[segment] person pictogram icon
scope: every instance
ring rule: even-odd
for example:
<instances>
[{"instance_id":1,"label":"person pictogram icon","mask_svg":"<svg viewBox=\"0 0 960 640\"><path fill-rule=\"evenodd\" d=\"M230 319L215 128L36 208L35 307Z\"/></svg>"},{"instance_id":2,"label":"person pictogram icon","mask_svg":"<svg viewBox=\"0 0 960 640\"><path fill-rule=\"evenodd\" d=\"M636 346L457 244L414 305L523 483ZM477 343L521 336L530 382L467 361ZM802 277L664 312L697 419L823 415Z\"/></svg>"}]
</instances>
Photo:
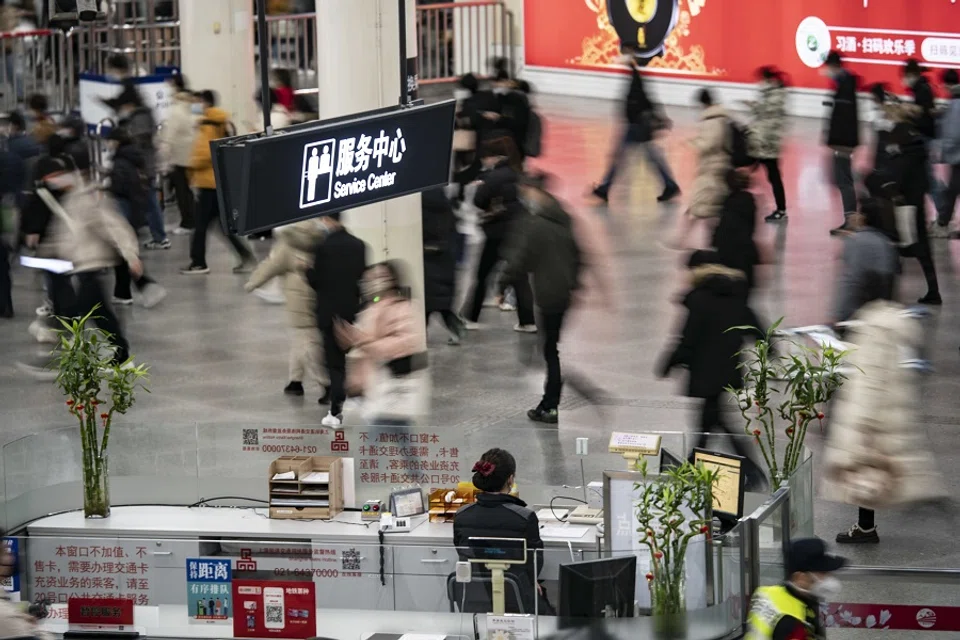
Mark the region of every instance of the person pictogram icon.
<instances>
[{"instance_id":1,"label":"person pictogram icon","mask_svg":"<svg viewBox=\"0 0 960 640\"><path fill-rule=\"evenodd\" d=\"M303 159L300 188L300 207L305 208L330 202L332 195L334 168L334 159L336 155L337 143L336 139L328 139L306 145L303 152Z\"/></svg>"},{"instance_id":2,"label":"person pictogram icon","mask_svg":"<svg viewBox=\"0 0 960 640\"><path fill-rule=\"evenodd\" d=\"M320 160L318 156L318 151L315 147L311 153L308 163L307 177L308 183L308 188L307 201L310 202L314 201L316 197L316 186L320 171Z\"/></svg>"}]
</instances>

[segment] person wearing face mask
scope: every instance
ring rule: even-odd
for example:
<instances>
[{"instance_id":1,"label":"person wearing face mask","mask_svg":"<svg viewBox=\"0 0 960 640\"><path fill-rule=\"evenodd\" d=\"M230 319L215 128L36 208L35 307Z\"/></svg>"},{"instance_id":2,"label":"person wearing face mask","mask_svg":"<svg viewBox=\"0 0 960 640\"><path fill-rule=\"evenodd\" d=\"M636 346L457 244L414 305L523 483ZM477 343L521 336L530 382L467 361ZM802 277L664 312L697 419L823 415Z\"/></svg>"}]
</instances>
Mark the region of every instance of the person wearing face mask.
<instances>
[{"instance_id":1,"label":"person wearing face mask","mask_svg":"<svg viewBox=\"0 0 960 640\"><path fill-rule=\"evenodd\" d=\"M172 104L163 123L158 140L158 151L162 172L167 175L173 188L180 213L180 223L173 231L174 235L188 235L195 229L195 205L194 196L190 186L189 170L197 126L203 111L203 106L188 89L185 77L179 73L171 76L167 81L175 91Z\"/></svg>"},{"instance_id":2,"label":"person wearing face mask","mask_svg":"<svg viewBox=\"0 0 960 640\"><path fill-rule=\"evenodd\" d=\"M754 592L748 617L745 640L822 640L826 638L826 632L821 621L820 606L839 595L842 583L832 574L846 566L846 558L828 554L825 542L817 537L792 541L785 557L787 580L781 585L760 587Z\"/></svg>"},{"instance_id":3,"label":"person wearing face mask","mask_svg":"<svg viewBox=\"0 0 960 640\"><path fill-rule=\"evenodd\" d=\"M926 166L930 197L938 214L944 209L944 186L937 176L934 164L934 148L937 135L936 118L936 97L929 81L925 75L927 69L921 66L916 58L908 58L902 68L902 76L903 84L913 98L913 103L922 110L916 121L916 127L918 132L923 138L928 150L928 158Z\"/></svg>"},{"instance_id":4,"label":"person wearing face mask","mask_svg":"<svg viewBox=\"0 0 960 640\"><path fill-rule=\"evenodd\" d=\"M322 335L325 361L329 381L329 412L321 421L324 426L339 428L342 424L343 405L346 398L346 351L338 342L335 332L338 320L353 324L359 310L362 297L360 282L366 270L367 262L367 246L363 241L349 233L340 221L340 213L318 218L326 234L325 239L318 244L314 252L312 265L306 271L307 280L316 293L317 299L316 318L318 327Z\"/></svg>"},{"instance_id":5,"label":"person wearing face mask","mask_svg":"<svg viewBox=\"0 0 960 640\"><path fill-rule=\"evenodd\" d=\"M372 426L409 426L419 422L428 415L430 404L425 335L422 329L423 321L411 303L403 294L404 287L399 265L396 261L388 261L370 266L363 275L361 289L366 306L353 324L341 318L335 319L335 334L342 349L351 351L354 365L367 372L364 383L364 416Z\"/></svg>"},{"instance_id":6,"label":"person wearing face mask","mask_svg":"<svg viewBox=\"0 0 960 640\"><path fill-rule=\"evenodd\" d=\"M491 121L495 129L510 136L513 140L522 164L526 157L526 143L531 115L531 108L527 95L517 89L517 82L510 76L506 59L498 58L494 63L495 71L492 90L497 100L497 108L495 112L484 112L483 116Z\"/></svg>"},{"instance_id":7,"label":"person wearing face mask","mask_svg":"<svg viewBox=\"0 0 960 640\"><path fill-rule=\"evenodd\" d=\"M764 219L768 222L779 222L787 219L785 193L779 164L783 135L786 124L786 97L787 93L782 73L772 66L763 66L757 72L760 79L760 88L757 100L746 103L753 117L748 129L748 140L751 157L756 158L765 169L774 195L776 209Z\"/></svg>"},{"instance_id":8,"label":"person wearing face mask","mask_svg":"<svg viewBox=\"0 0 960 640\"><path fill-rule=\"evenodd\" d=\"M826 144L833 153L833 176L835 184L840 192L844 215L844 223L830 232L833 235L853 231L847 223L847 217L857 212L857 200L852 165L852 155L859 143L859 116L857 92L858 78L844 67L842 58L839 52L832 50L827 56L823 72L834 84L834 93L831 100L824 103L830 110L826 130Z\"/></svg>"},{"instance_id":9,"label":"person wearing face mask","mask_svg":"<svg viewBox=\"0 0 960 640\"><path fill-rule=\"evenodd\" d=\"M654 136L657 131L669 128L671 122L663 115L661 106L653 102L646 91L644 79L637 58L638 49L630 44L621 47L621 62L628 67L631 79L625 101L625 125L621 139L612 156L610 167L602 182L594 187L593 195L607 203L610 188L616 176L620 164L631 146L639 145L649 161L656 169L663 183L663 190L658 198L658 202L665 202L673 199L680 195L680 190L661 151L654 142Z\"/></svg>"},{"instance_id":10,"label":"person wearing face mask","mask_svg":"<svg viewBox=\"0 0 960 640\"><path fill-rule=\"evenodd\" d=\"M960 194L960 74L954 69L946 69L942 75L942 82L950 94L950 99L946 108L939 120L938 137L940 160L949 167L950 178L944 194L943 205L930 228L930 237L937 238L958 237L957 232L950 229L950 225L953 218L957 199Z\"/></svg>"}]
</instances>

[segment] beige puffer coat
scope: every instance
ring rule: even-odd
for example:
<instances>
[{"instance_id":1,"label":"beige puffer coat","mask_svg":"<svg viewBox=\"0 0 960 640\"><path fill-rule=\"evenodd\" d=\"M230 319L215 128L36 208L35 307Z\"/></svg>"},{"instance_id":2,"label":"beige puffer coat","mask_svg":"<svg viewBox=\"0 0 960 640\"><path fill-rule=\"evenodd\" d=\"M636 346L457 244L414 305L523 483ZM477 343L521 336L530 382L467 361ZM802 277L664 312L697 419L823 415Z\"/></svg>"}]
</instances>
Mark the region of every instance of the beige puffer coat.
<instances>
[{"instance_id":1,"label":"beige puffer coat","mask_svg":"<svg viewBox=\"0 0 960 640\"><path fill-rule=\"evenodd\" d=\"M855 318L864 323L853 330L852 341L856 346L846 358L852 371L836 397L824 459L823 498L872 509L879 509L941 497L946 494L932 457L926 448L922 429L919 425L920 395L916 371L900 366L906 354L914 352L921 343L923 329L917 321L904 315L901 306L889 302L877 301L864 306Z\"/></svg>"},{"instance_id":2,"label":"beige puffer coat","mask_svg":"<svg viewBox=\"0 0 960 640\"><path fill-rule=\"evenodd\" d=\"M39 640L51 640L51 635L41 631L35 619L23 611L20 606L4 598L0 598L0 640L7 638L35 638Z\"/></svg>"},{"instance_id":3,"label":"beige puffer coat","mask_svg":"<svg viewBox=\"0 0 960 640\"><path fill-rule=\"evenodd\" d=\"M291 328L316 328L316 294L305 278L303 263L308 267L312 265L314 248L324 239L323 229L317 225L316 220L307 220L274 229L275 245L266 260L260 263L244 287L249 292L260 287L275 277L283 277L283 288L286 308Z\"/></svg>"},{"instance_id":4,"label":"beige puffer coat","mask_svg":"<svg viewBox=\"0 0 960 640\"><path fill-rule=\"evenodd\" d=\"M698 152L698 163L697 174L694 182L692 199L689 206L689 213L696 218L708 218L718 216L723 202L727 194L726 173L731 166L729 150L730 141L730 120L724 106L714 105L703 110L698 127L697 135L691 142Z\"/></svg>"}]
</instances>

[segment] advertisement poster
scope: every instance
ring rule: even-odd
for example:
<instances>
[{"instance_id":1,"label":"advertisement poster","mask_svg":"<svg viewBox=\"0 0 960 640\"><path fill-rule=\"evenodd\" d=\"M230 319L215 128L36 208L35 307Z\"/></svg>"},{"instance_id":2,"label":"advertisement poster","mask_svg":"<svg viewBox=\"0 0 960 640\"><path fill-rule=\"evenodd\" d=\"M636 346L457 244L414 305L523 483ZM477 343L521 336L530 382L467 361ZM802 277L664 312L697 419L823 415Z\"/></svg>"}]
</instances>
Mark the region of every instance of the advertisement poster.
<instances>
[{"instance_id":1,"label":"advertisement poster","mask_svg":"<svg viewBox=\"0 0 960 640\"><path fill-rule=\"evenodd\" d=\"M233 614L231 599L231 581L232 573L230 560L202 559L186 559L188 617L191 622L226 622Z\"/></svg>"},{"instance_id":2,"label":"advertisement poster","mask_svg":"<svg viewBox=\"0 0 960 640\"><path fill-rule=\"evenodd\" d=\"M267 638L272 637L302 640L316 635L316 609L315 586L312 581L288 582L256 580L234 580L232 584L232 595L236 611L233 622L234 636L240 638Z\"/></svg>"},{"instance_id":3,"label":"advertisement poster","mask_svg":"<svg viewBox=\"0 0 960 640\"><path fill-rule=\"evenodd\" d=\"M7 598L14 602L19 602L21 598L20 594L21 590L19 570L4 578L0 578L0 584L2 586ZM3 538L2 543L12 559L13 566L17 568L19 561L19 539L6 537L8 538Z\"/></svg>"},{"instance_id":4,"label":"advertisement poster","mask_svg":"<svg viewBox=\"0 0 960 640\"><path fill-rule=\"evenodd\" d=\"M786 72L793 87L824 89L828 83L819 73L825 56L832 48L841 52L852 70L868 82L886 82L896 89L900 86L900 64L908 57L915 57L932 70L960 66L960 4L949 0L843 0L780 0L572 0L524 0L525 64L533 67L611 72L619 72L618 56L621 41L637 45L641 60L651 73L676 78L744 83L755 82L755 70L762 65L774 65Z\"/></svg>"}]
</instances>

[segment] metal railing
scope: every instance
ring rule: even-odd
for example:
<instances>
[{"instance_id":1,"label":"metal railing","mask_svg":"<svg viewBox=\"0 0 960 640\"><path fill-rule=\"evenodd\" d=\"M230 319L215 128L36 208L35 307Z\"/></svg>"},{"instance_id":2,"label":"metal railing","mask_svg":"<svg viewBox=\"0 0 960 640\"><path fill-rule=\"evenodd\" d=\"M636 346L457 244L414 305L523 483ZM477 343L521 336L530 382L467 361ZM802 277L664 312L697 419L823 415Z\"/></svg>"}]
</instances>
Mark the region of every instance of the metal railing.
<instances>
[{"instance_id":1,"label":"metal railing","mask_svg":"<svg viewBox=\"0 0 960 640\"><path fill-rule=\"evenodd\" d=\"M513 33L514 29L514 17L502 1L472 1L425 4L418 5L417 12L419 79L423 84L449 82L467 73L472 73L480 77L489 76L492 69L492 60L505 57L511 71L515 70Z\"/></svg>"},{"instance_id":2,"label":"metal railing","mask_svg":"<svg viewBox=\"0 0 960 640\"><path fill-rule=\"evenodd\" d=\"M65 39L62 32L47 30L35 30L0 33L0 109L7 111L14 110L33 94L40 93L49 96L51 108L60 112L69 105L68 90L72 90L73 77L69 72Z\"/></svg>"},{"instance_id":3,"label":"metal railing","mask_svg":"<svg viewBox=\"0 0 960 640\"><path fill-rule=\"evenodd\" d=\"M316 72L316 13L311 13L284 15L271 15L266 18L268 34L271 66L286 69L298 75L301 79L305 76L313 76ZM255 39L259 37L255 33Z\"/></svg>"}]
</instances>

